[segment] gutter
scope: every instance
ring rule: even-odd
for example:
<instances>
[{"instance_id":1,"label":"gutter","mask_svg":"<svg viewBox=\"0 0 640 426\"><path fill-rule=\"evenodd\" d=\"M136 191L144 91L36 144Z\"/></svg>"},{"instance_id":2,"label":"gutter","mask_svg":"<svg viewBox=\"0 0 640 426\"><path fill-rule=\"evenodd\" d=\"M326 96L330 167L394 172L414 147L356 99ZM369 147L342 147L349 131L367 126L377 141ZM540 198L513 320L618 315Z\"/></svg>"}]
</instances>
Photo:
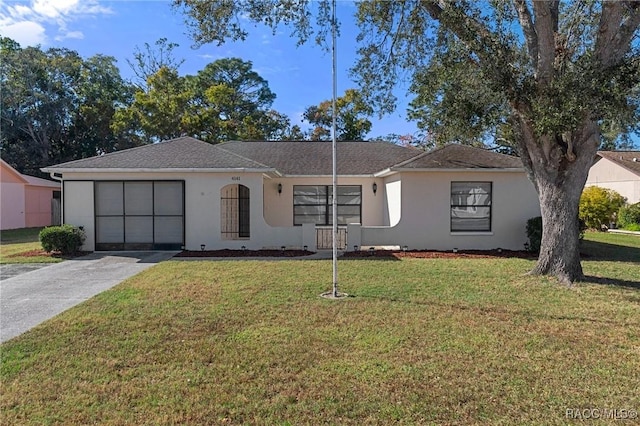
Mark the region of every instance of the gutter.
<instances>
[{"instance_id":1,"label":"gutter","mask_svg":"<svg viewBox=\"0 0 640 426\"><path fill-rule=\"evenodd\" d=\"M261 169L241 168L155 168L42 168L42 172L48 172L52 177L54 173L62 174L65 173L136 173L140 172L157 173L178 173L182 172L195 173L273 173L279 176L282 176L276 169L270 168Z\"/></svg>"},{"instance_id":2,"label":"gutter","mask_svg":"<svg viewBox=\"0 0 640 426\"><path fill-rule=\"evenodd\" d=\"M399 172L505 172L509 173L520 172L525 172L524 168L392 168L381 172L378 174L383 175L384 173Z\"/></svg>"}]
</instances>

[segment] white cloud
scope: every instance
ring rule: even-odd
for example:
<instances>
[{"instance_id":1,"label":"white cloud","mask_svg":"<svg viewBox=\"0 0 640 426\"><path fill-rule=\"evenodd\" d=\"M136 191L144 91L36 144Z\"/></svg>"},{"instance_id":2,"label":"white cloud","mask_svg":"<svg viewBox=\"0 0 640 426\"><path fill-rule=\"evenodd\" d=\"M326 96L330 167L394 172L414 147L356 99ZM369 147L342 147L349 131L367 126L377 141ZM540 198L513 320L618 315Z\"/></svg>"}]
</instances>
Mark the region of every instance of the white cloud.
<instances>
[{"instance_id":1,"label":"white cloud","mask_svg":"<svg viewBox=\"0 0 640 426\"><path fill-rule=\"evenodd\" d=\"M110 9L99 4L97 0L31 0L8 4L0 0L0 34L11 38L24 46L28 45L45 44L52 37L58 41L72 38L77 39L85 37L80 30L68 28L80 18L88 18L113 13Z\"/></svg>"},{"instance_id":2,"label":"white cloud","mask_svg":"<svg viewBox=\"0 0 640 426\"><path fill-rule=\"evenodd\" d=\"M11 38L23 46L34 46L39 44L43 44L46 40L45 29L42 25L36 22L28 21L23 21L5 24L1 19L0 22L0 35Z\"/></svg>"}]
</instances>

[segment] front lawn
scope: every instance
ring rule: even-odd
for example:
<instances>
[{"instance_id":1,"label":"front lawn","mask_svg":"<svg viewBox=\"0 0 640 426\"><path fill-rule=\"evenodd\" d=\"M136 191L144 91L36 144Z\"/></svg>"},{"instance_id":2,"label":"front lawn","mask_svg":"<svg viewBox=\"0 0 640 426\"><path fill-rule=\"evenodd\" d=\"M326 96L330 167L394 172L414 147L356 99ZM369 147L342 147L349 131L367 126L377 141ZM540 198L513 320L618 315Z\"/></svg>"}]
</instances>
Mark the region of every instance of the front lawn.
<instances>
[{"instance_id":1,"label":"front lawn","mask_svg":"<svg viewBox=\"0 0 640 426\"><path fill-rule=\"evenodd\" d=\"M331 262L307 260L259 261L165 261L2 346L2 390L0 397L0 424L355 424L572 424L566 410L609 410L634 415L640 408L640 393L640 249L633 236L616 236L615 244L588 237L591 251L583 264L590 281L567 289L550 278L524 276L533 265L532 260L512 258L466 259L340 260L340 289L353 296L336 302L317 296L331 287Z\"/></svg>"}]
</instances>

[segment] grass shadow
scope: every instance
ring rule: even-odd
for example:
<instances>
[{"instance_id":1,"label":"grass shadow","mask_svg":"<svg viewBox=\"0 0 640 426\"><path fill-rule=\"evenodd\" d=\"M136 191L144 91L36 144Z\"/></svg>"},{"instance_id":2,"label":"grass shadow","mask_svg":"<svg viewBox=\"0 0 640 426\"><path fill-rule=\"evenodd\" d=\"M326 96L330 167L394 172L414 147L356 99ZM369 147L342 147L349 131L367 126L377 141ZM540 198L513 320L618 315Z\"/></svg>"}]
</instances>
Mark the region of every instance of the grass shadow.
<instances>
[{"instance_id":1,"label":"grass shadow","mask_svg":"<svg viewBox=\"0 0 640 426\"><path fill-rule=\"evenodd\" d=\"M479 315L488 315L495 319L501 317L506 320L510 320L516 317L527 318L527 319L536 318L542 320L565 321L574 321L587 322L597 324L623 325L625 323L607 318L595 317L590 317L582 315L556 315L545 312L536 312L524 309L493 306L484 306L454 302L450 303L433 300L428 300L418 301L407 298L379 295L367 295L351 294L349 295L357 298L377 300L385 301L391 303L399 303L408 305L427 306L438 309L443 309L460 311L473 312ZM597 280L596 277L588 277ZM640 283L632 283L633 284L640 285ZM623 281L621 280L610 280L613 281Z\"/></svg>"},{"instance_id":2,"label":"grass shadow","mask_svg":"<svg viewBox=\"0 0 640 426\"><path fill-rule=\"evenodd\" d=\"M587 240L582 240L580 248L581 254L584 260L618 261L623 262L640 262L640 248L624 246Z\"/></svg>"},{"instance_id":3,"label":"grass shadow","mask_svg":"<svg viewBox=\"0 0 640 426\"><path fill-rule=\"evenodd\" d=\"M589 276L585 276L584 280L581 282L602 285L623 287L631 289L640 290L640 281L633 281L620 279L616 279L603 277Z\"/></svg>"},{"instance_id":4,"label":"grass shadow","mask_svg":"<svg viewBox=\"0 0 640 426\"><path fill-rule=\"evenodd\" d=\"M347 252L343 253L343 255L339 257L339 260L364 260L387 261L401 261L400 257L396 255L394 251L381 250L373 253L365 252Z\"/></svg>"}]
</instances>

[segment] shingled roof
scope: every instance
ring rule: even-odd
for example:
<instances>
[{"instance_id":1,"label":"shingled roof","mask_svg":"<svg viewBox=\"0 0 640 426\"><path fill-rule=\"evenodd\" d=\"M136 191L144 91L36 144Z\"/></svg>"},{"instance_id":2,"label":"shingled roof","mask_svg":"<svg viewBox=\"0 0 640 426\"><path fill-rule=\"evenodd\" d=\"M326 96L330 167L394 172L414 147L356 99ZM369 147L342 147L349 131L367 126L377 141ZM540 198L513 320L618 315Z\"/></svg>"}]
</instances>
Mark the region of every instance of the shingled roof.
<instances>
[{"instance_id":1,"label":"shingled roof","mask_svg":"<svg viewBox=\"0 0 640 426\"><path fill-rule=\"evenodd\" d=\"M396 170L405 169L499 169L519 169L523 167L521 160L519 158L503 154L497 153L484 149L468 146L456 144L450 144L432 151L426 152L418 156L396 165L392 169Z\"/></svg>"},{"instance_id":2,"label":"shingled roof","mask_svg":"<svg viewBox=\"0 0 640 426\"><path fill-rule=\"evenodd\" d=\"M115 152L99 156L78 160L47 167L45 171L53 172L64 169L213 169L271 169L271 167L222 149L218 146L189 137L181 137L174 139Z\"/></svg>"},{"instance_id":3,"label":"shingled roof","mask_svg":"<svg viewBox=\"0 0 640 426\"><path fill-rule=\"evenodd\" d=\"M299 141L297 142L230 142L219 145L221 148L271 166L286 175L332 175L332 144L328 142L319 142ZM398 163L419 155L421 151L384 142L337 142L337 156L338 160L337 171L339 175L371 175Z\"/></svg>"},{"instance_id":4,"label":"shingled roof","mask_svg":"<svg viewBox=\"0 0 640 426\"><path fill-rule=\"evenodd\" d=\"M240 169L247 171L277 172L289 176L327 176L332 174L332 144L328 142L273 142L267 141L245 142L230 142L214 145L189 137L175 139L48 167L42 170L49 172L62 172L88 170L126 170L193 169L221 170ZM508 168L521 168L522 164L518 158L496 153L482 149L459 145L451 145L428 152L383 142L338 142L338 175L371 175L390 170Z\"/></svg>"},{"instance_id":5,"label":"shingled roof","mask_svg":"<svg viewBox=\"0 0 640 426\"><path fill-rule=\"evenodd\" d=\"M598 151L597 155L610 161L640 176L640 151Z\"/></svg>"}]
</instances>

